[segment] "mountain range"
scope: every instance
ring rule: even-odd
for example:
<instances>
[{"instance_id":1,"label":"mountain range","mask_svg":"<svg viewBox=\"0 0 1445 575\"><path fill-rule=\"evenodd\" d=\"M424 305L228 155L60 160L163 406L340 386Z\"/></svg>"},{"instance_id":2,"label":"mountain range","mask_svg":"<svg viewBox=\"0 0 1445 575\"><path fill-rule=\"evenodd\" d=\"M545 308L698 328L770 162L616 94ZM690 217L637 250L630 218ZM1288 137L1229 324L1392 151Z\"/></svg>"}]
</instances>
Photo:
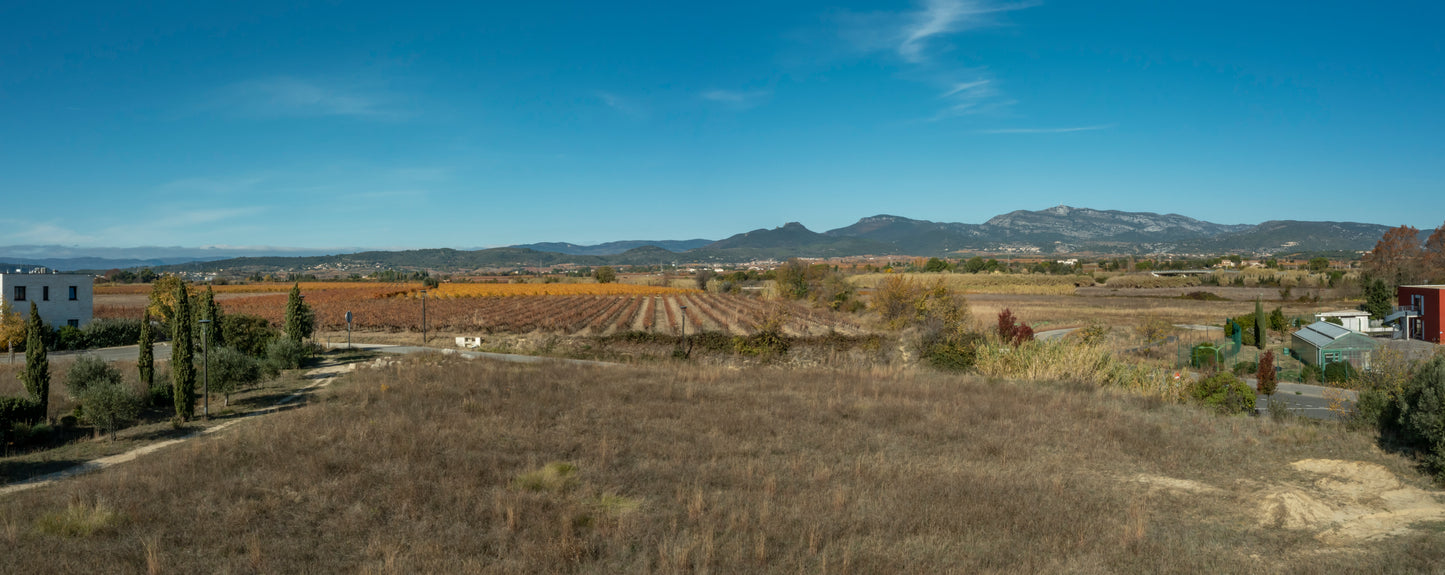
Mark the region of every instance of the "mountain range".
<instances>
[{"instance_id":1,"label":"mountain range","mask_svg":"<svg viewBox=\"0 0 1445 575\"><path fill-rule=\"evenodd\" d=\"M376 269L425 269L448 271L561 265L652 265L693 262L737 262L794 257L833 257L862 255L955 256L977 253L1006 253L1124 255L1162 254L1175 255L1277 255L1319 252L1360 252L1370 250L1390 227L1384 225L1352 222L1269 221L1254 225L1213 223L1178 215L1058 206L1038 211L1021 210L995 216L980 224L926 221L891 215L868 216L849 226L817 233L794 221L776 228L747 231L719 240L627 240L587 246L567 243L541 243L477 250L431 249L399 251L370 251L332 255L267 255L170 264L96 265L90 269L150 265L158 270L195 271L354 270L361 273ZM21 263L28 262L0 248L0 259ZM1421 231L1421 241L1431 230Z\"/></svg>"}]
</instances>

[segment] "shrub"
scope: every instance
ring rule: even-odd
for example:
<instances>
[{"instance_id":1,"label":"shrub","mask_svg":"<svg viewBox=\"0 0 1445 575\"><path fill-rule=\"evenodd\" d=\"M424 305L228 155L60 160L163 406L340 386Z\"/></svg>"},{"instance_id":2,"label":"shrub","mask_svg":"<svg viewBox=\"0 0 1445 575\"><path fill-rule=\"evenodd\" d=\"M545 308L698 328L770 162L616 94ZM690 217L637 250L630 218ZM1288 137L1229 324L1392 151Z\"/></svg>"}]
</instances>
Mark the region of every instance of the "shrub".
<instances>
[{"instance_id":1,"label":"shrub","mask_svg":"<svg viewBox=\"0 0 1445 575\"><path fill-rule=\"evenodd\" d=\"M962 371L973 368L977 362L978 348L985 338L981 334L967 333L957 337L947 337L941 332L935 332L924 336L920 341L920 356L935 368L953 371Z\"/></svg>"},{"instance_id":2,"label":"shrub","mask_svg":"<svg viewBox=\"0 0 1445 575\"><path fill-rule=\"evenodd\" d=\"M259 316L240 314L222 316L222 329L224 340L228 346L253 357L265 357L268 344L280 336L280 332L272 326L268 320Z\"/></svg>"},{"instance_id":3,"label":"shrub","mask_svg":"<svg viewBox=\"0 0 1445 575\"><path fill-rule=\"evenodd\" d=\"M141 329L141 320L128 318L104 318L94 320L82 328L84 348L89 349L131 345L138 341Z\"/></svg>"},{"instance_id":4,"label":"shrub","mask_svg":"<svg viewBox=\"0 0 1445 575\"><path fill-rule=\"evenodd\" d=\"M147 391L147 403L151 406L157 408L163 408L173 406L174 402L174 387L166 383L152 384ZM164 382L165 379L158 380Z\"/></svg>"},{"instance_id":5,"label":"shrub","mask_svg":"<svg viewBox=\"0 0 1445 575\"><path fill-rule=\"evenodd\" d=\"M871 300L872 306L878 313L887 326L894 329L899 329L911 322L916 312L915 302L919 299L923 288L918 284L901 275L894 275L886 278L877 286Z\"/></svg>"},{"instance_id":6,"label":"shrub","mask_svg":"<svg viewBox=\"0 0 1445 575\"><path fill-rule=\"evenodd\" d=\"M1078 330L1077 336L1085 345L1094 345L1103 343L1112 330L1110 326L1094 319L1086 326Z\"/></svg>"},{"instance_id":7,"label":"shrub","mask_svg":"<svg viewBox=\"0 0 1445 575\"><path fill-rule=\"evenodd\" d=\"M263 369L259 361L231 347L219 347L211 350L210 367L211 372L210 385L213 391L224 394L224 405L229 406L229 395L243 388L256 384L262 379Z\"/></svg>"},{"instance_id":8,"label":"shrub","mask_svg":"<svg viewBox=\"0 0 1445 575\"><path fill-rule=\"evenodd\" d=\"M1231 371L1234 375L1239 376L1256 373L1258 370L1258 362L1242 361L1234 364Z\"/></svg>"},{"instance_id":9,"label":"shrub","mask_svg":"<svg viewBox=\"0 0 1445 575\"><path fill-rule=\"evenodd\" d=\"M1398 439L1402 444L1419 452L1426 467L1432 472L1438 474L1445 472L1445 356L1438 355L1419 368L1405 384L1399 396L1388 411L1380 417L1381 431Z\"/></svg>"},{"instance_id":10,"label":"shrub","mask_svg":"<svg viewBox=\"0 0 1445 575\"><path fill-rule=\"evenodd\" d=\"M86 345L84 332L77 328L67 325L61 327L56 334L55 348L62 350L74 350L85 349Z\"/></svg>"},{"instance_id":11,"label":"shrub","mask_svg":"<svg viewBox=\"0 0 1445 575\"><path fill-rule=\"evenodd\" d=\"M1017 347L1023 343L1034 339L1034 332L1031 327L1017 320L1016 316L1012 314L1011 309L1005 308L998 316L996 329L1000 339Z\"/></svg>"},{"instance_id":12,"label":"shrub","mask_svg":"<svg viewBox=\"0 0 1445 575\"><path fill-rule=\"evenodd\" d=\"M1301 368L1300 377L1301 383L1312 383L1321 381L1323 378L1322 370L1318 366L1306 364Z\"/></svg>"},{"instance_id":13,"label":"shrub","mask_svg":"<svg viewBox=\"0 0 1445 575\"><path fill-rule=\"evenodd\" d=\"M44 419L45 415L40 404L29 397L0 397L0 434L8 434L11 429L19 425L29 425Z\"/></svg>"},{"instance_id":14,"label":"shrub","mask_svg":"<svg viewBox=\"0 0 1445 575\"><path fill-rule=\"evenodd\" d=\"M298 369L305 358L307 349L304 345L288 338L279 338L267 344L265 367L268 373L273 375L283 370Z\"/></svg>"},{"instance_id":15,"label":"shrub","mask_svg":"<svg viewBox=\"0 0 1445 575\"><path fill-rule=\"evenodd\" d=\"M134 420L139 413L143 400L127 386L118 381L95 382L85 388L77 398L83 407L84 418L99 430L108 431L113 439L118 428Z\"/></svg>"},{"instance_id":16,"label":"shrub","mask_svg":"<svg viewBox=\"0 0 1445 575\"><path fill-rule=\"evenodd\" d=\"M1355 379L1356 371L1351 363L1341 361L1327 364L1322 371L1322 381L1329 383L1340 384L1348 382Z\"/></svg>"},{"instance_id":17,"label":"shrub","mask_svg":"<svg viewBox=\"0 0 1445 575\"><path fill-rule=\"evenodd\" d=\"M1382 428L1383 420L1390 411L1395 398L1387 391L1378 389L1367 389L1359 392L1354 411L1347 423L1352 428Z\"/></svg>"},{"instance_id":18,"label":"shrub","mask_svg":"<svg viewBox=\"0 0 1445 575\"><path fill-rule=\"evenodd\" d=\"M97 357L89 355L83 355L77 358L65 376L64 383L70 396L78 400L88 387L95 385L118 384L122 382L122 374L116 369Z\"/></svg>"},{"instance_id":19,"label":"shrub","mask_svg":"<svg viewBox=\"0 0 1445 575\"><path fill-rule=\"evenodd\" d=\"M778 329L764 329L750 335L736 338L734 345L735 352L744 355L763 357L773 357L785 355L791 347L791 340Z\"/></svg>"},{"instance_id":20,"label":"shrub","mask_svg":"<svg viewBox=\"0 0 1445 575\"><path fill-rule=\"evenodd\" d=\"M1205 378L1195 383L1190 390L1190 396L1196 401L1221 413L1243 413L1253 411L1255 404L1255 391L1244 382L1232 374L1225 372L1220 372Z\"/></svg>"},{"instance_id":21,"label":"shrub","mask_svg":"<svg viewBox=\"0 0 1445 575\"><path fill-rule=\"evenodd\" d=\"M1136 333L1143 341L1146 345L1150 345L1164 338L1173 328L1172 323L1162 317L1150 315L1145 317L1135 328Z\"/></svg>"}]
</instances>

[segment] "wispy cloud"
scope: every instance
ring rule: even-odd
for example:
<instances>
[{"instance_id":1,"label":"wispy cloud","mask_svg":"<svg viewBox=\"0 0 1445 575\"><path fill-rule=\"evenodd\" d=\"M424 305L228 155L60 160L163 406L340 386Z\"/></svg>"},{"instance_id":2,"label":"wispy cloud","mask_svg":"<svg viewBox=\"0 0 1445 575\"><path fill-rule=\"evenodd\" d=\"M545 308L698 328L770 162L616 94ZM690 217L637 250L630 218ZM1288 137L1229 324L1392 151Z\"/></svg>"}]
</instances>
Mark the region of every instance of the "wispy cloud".
<instances>
[{"instance_id":1,"label":"wispy cloud","mask_svg":"<svg viewBox=\"0 0 1445 575\"><path fill-rule=\"evenodd\" d=\"M0 241L9 244L15 243L26 244L82 244L95 242L96 237L76 232L52 222L41 222L7 219L0 219L0 228L7 230L0 234Z\"/></svg>"},{"instance_id":2,"label":"wispy cloud","mask_svg":"<svg viewBox=\"0 0 1445 575\"><path fill-rule=\"evenodd\" d=\"M162 190L168 192L178 192L190 194L227 195L246 192L267 180L267 176L258 175L223 178L199 177L184 178L171 181L161 186Z\"/></svg>"},{"instance_id":3,"label":"wispy cloud","mask_svg":"<svg viewBox=\"0 0 1445 575\"><path fill-rule=\"evenodd\" d=\"M406 116L405 110L395 107L394 99L383 91L346 83L284 76L246 80L220 89L210 104L212 108L226 109L241 115L269 117L315 117L336 116L369 119L393 119Z\"/></svg>"},{"instance_id":4,"label":"wispy cloud","mask_svg":"<svg viewBox=\"0 0 1445 575\"><path fill-rule=\"evenodd\" d=\"M1006 3L995 0L922 0L914 9L902 12L846 13L835 15L840 35L857 52L894 58L904 64L903 76L938 86L942 91L938 97L947 104L928 120L933 121L962 116L997 111L1014 103L1000 91L1000 82L983 68L957 68L940 61L939 56L950 49L946 39L965 31L1002 25L996 14L1031 7L1038 3L1030 1Z\"/></svg>"},{"instance_id":5,"label":"wispy cloud","mask_svg":"<svg viewBox=\"0 0 1445 575\"><path fill-rule=\"evenodd\" d=\"M646 116L646 109L629 98L626 98L610 92L602 91L597 91L596 94L603 104L622 114L635 118L641 118Z\"/></svg>"},{"instance_id":6,"label":"wispy cloud","mask_svg":"<svg viewBox=\"0 0 1445 575\"><path fill-rule=\"evenodd\" d=\"M718 89L702 92L701 97L705 100L725 104L739 108L750 108L758 105L771 96L772 92L768 90L761 90L743 91Z\"/></svg>"},{"instance_id":7,"label":"wispy cloud","mask_svg":"<svg viewBox=\"0 0 1445 575\"><path fill-rule=\"evenodd\" d=\"M842 13L835 16L841 25L840 34L857 50L868 52L890 51L907 62L918 64L926 62L937 49L930 47L947 36L968 30L1000 25L994 14L1035 6L1037 1L1005 3L994 0L924 0L913 10L904 12Z\"/></svg>"},{"instance_id":8,"label":"wispy cloud","mask_svg":"<svg viewBox=\"0 0 1445 575\"><path fill-rule=\"evenodd\" d=\"M1107 124L1103 125L1082 126L1074 127L1052 128L1022 128L978 130L977 133L986 134L1051 134L1077 132L1092 131L1108 129L1116 126L1116 124Z\"/></svg>"},{"instance_id":9,"label":"wispy cloud","mask_svg":"<svg viewBox=\"0 0 1445 575\"><path fill-rule=\"evenodd\" d=\"M978 114L999 109L1013 102L1003 98L996 87L996 81L990 78L980 78L967 81L949 83L944 91L939 95L939 99L947 102L947 106L936 114L931 120L938 120L965 115ZM984 72L978 72L981 76Z\"/></svg>"},{"instance_id":10,"label":"wispy cloud","mask_svg":"<svg viewBox=\"0 0 1445 575\"><path fill-rule=\"evenodd\" d=\"M208 224L259 214L264 212L266 208L259 206L245 206L247 207L223 208L210 208L179 210L161 214L153 223L156 227L181 227Z\"/></svg>"}]
</instances>

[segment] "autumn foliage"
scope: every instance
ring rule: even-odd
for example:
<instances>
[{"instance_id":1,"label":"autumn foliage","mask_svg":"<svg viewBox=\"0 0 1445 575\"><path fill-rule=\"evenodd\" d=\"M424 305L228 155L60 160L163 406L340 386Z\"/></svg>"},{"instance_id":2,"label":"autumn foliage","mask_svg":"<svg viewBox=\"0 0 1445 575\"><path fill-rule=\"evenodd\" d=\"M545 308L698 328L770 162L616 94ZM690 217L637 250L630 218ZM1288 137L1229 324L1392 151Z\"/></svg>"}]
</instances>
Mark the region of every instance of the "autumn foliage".
<instances>
[{"instance_id":1,"label":"autumn foliage","mask_svg":"<svg viewBox=\"0 0 1445 575\"><path fill-rule=\"evenodd\" d=\"M998 315L997 333L1003 341L1011 343L1015 346L1034 339L1034 331L1031 327L1017 319L1010 309L1006 308Z\"/></svg>"}]
</instances>

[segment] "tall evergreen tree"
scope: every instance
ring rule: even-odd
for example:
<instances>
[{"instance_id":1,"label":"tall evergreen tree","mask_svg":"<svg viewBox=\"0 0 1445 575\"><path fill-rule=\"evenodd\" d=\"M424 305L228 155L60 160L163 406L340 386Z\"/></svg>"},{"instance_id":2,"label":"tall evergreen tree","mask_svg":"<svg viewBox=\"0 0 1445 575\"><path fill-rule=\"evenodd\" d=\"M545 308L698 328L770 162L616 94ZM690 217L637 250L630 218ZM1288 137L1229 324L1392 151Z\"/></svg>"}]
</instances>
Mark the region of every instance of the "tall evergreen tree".
<instances>
[{"instance_id":1,"label":"tall evergreen tree","mask_svg":"<svg viewBox=\"0 0 1445 575\"><path fill-rule=\"evenodd\" d=\"M206 335L210 341L210 346L215 347L225 346L224 336L222 328L222 313L215 300L212 287L208 285L206 291L202 295L199 307L201 319L210 320L210 326Z\"/></svg>"},{"instance_id":2,"label":"tall evergreen tree","mask_svg":"<svg viewBox=\"0 0 1445 575\"><path fill-rule=\"evenodd\" d=\"M1380 278L1374 278L1367 276L1361 279L1365 289L1365 303L1360 307L1364 311L1368 311L1373 319L1383 319L1391 313L1396 300L1396 289Z\"/></svg>"},{"instance_id":3,"label":"tall evergreen tree","mask_svg":"<svg viewBox=\"0 0 1445 575\"><path fill-rule=\"evenodd\" d=\"M31 301L27 332L26 349L26 365L21 377L28 392L39 405L39 413L48 415L48 401L50 378L48 355L46 350L44 333L45 327L39 314L35 302Z\"/></svg>"},{"instance_id":4,"label":"tall evergreen tree","mask_svg":"<svg viewBox=\"0 0 1445 575\"><path fill-rule=\"evenodd\" d=\"M1267 320L1262 305L1261 301L1257 298L1255 312L1255 323L1254 327L1255 333L1255 344L1257 348L1262 350L1266 348L1267 324Z\"/></svg>"},{"instance_id":5,"label":"tall evergreen tree","mask_svg":"<svg viewBox=\"0 0 1445 575\"><path fill-rule=\"evenodd\" d=\"M314 316L309 307L304 302L297 282L289 293L285 317L285 324L284 328L286 337L292 341L299 344L314 331Z\"/></svg>"},{"instance_id":6,"label":"tall evergreen tree","mask_svg":"<svg viewBox=\"0 0 1445 575\"><path fill-rule=\"evenodd\" d=\"M172 327L172 346L171 369L173 384L174 403L177 415L183 422L192 419L194 409L194 395L196 372L193 360L193 348L194 344L189 297L184 282L180 282L175 294L175 303Z\"/></svg>"},{"instance_id":7,"label":"tall evergreen tree","mask_svg":"<svg viewBox=\"0 0 1445 575\"><path fill-rule=\"evenodd\" d=\"M153 349L154 337L149 310L145 310L143 316L138 344L139 351L137 365L141 382L148 389L154 385L154 360Z\"/></svg>"}]
</instances>

